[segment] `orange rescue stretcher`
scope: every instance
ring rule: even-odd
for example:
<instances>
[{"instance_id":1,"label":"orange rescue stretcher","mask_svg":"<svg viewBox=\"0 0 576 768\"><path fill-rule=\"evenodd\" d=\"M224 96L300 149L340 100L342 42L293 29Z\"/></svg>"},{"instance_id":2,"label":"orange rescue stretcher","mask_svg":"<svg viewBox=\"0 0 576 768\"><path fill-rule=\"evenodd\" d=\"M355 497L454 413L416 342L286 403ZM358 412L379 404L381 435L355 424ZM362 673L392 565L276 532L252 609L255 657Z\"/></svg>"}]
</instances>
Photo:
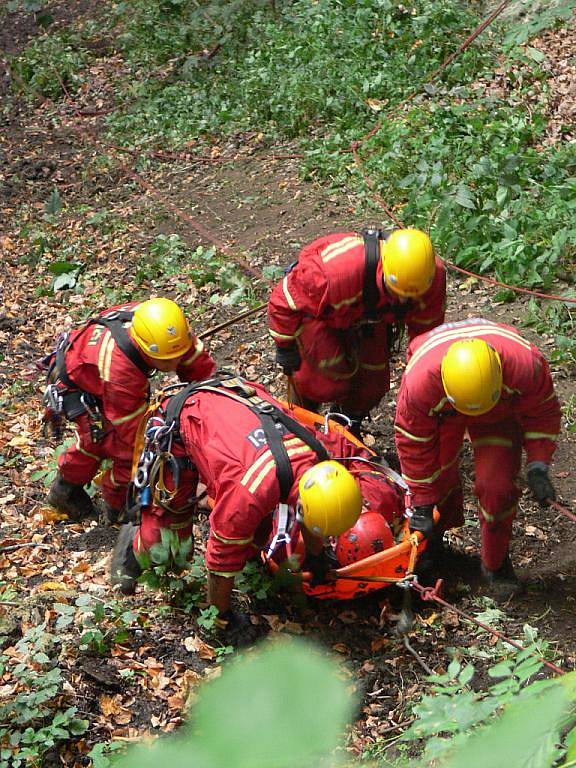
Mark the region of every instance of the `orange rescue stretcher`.
<instances>
[{"instance_id":1,"label":"orange rescue stretcher","mask_svg":"<svg viewBox=\"0 0 576 768\"><path fill-rule=\"evenodd\" d=\"M410 581L414 579L414 570L419 557L426 548L427 543L420 532L410 533L408 529L408 520L404 518L395 537L396 543L388 548L352 563L335 569L329 573L330 581L323 583L312 585L313 575L309 572L294 572L300 574L302 591L308 595L320 599L348 600L391 585L407 586ZM326 418L295 405L289 405L296 419L307 426L318 430L327 428L329 432L337 432L344 435L347 439L374 456L377 455L348 431L343 425L332 419ZM304 555L304 544L298 532L298 540L288 553L302 560ZM284 564L272 558L264 558L271 573L276 576Z\"/></svg>"}]
</instances>

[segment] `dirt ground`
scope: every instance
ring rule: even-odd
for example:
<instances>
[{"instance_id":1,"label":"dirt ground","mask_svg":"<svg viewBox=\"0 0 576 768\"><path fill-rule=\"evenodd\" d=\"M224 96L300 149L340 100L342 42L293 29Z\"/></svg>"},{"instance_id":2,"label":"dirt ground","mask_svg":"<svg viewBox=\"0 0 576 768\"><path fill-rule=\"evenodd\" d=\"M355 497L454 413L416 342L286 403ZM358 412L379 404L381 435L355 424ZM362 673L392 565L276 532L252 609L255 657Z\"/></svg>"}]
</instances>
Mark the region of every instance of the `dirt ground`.
<instances>
[{"instance_id":1,"label":"dirt ground","mask_svg":"<svg viewBox=\"0 0 576 768\"><path fill-rule=\"evenodd\" d=\"M130 290L143 253L158 234L178 234L192 246L220 243L260 272L266 265L289 265L303 244L326 232L361 228L375 218L373 212L360 211L353 189L332 195L313 181L302 181L294 147L267 145L261 135L252 134L206 147L202 155L152 156L143 176L160 194L156 198L126 174L136 159L102 145L103 117L80 117L77 110L91 108L95 93L103 93L104 72L113 62L98 58L76 104L26 101L12 88L7 61L39 31L28 16L10 13L0 35L5 53L0 82L0 234L3 304L0 308L1 455L0 498L0 566L5 580L16 584L20 600L8 617L0 604L0 621L11 639L36 620L53 619L53 603L86 592L103 600L111 598L106 571L117 530L89 522L74 526L53 520L44 505L45 486L30 476L46 464L55 446L40 434L38 384L30 373L32 362L48 350L62 325L106 304L109 288ZM122 604L154 618L132 633L124 651L101 656L71 651L66 659L69 698L92 723L90 739L134 738L176 727L185 702L168 699L185 676L189 687L212 674L220 662L200 645L182 643L197 632L195 617L162 612L162 596L141 590ZM301 608L286 596L252 604L253 619L272 632L293 632L317 639L345 660L363 701L348 744L358 754L379 739L395 735L423 685L423 665L393 637L400 596L389 589L375 595L349 604L312 603ZM526 586L525 595L505 606L501 626L512 637L522 640L524 624L532 625L552 647L562 667L573 670L576 658L576 589L575 524L554 511L539 509L525 492L514 530L512 557ZM424 664L437 671L446 667L453 647L495 659L494 643L447 610L416 603L417 619L409 641ZM65 203L66 232L75 259L84 264L81 294L69 290L46 296L39 290L50 278L45 259L34 258L28 232L43 222L44 202L56 187ZM209 338L209 347L221 367L233 367L249 378L263 381L276 395L284 395L284 383L274 364L262 313ZM489 607L478 585L478 534L470 457L464 456L468 525L449 536L454 553L446 563L446 598L474 614ZM499 304L490 285L450 274L448 320L479 316L520 325L527 312L527 299ZM243 307L209 303L210 291L181 286L173 276L161 284L161 292L184 301L199 333L234 315ZM576 434L563 433L552 474L560 499L576 510L576 486L572 470ZM371 442L380 450L390 445L395 393L402 371L401 358L396 361L391 395L374 414L370 427ZM536 44L547 52L552 70L569 79L567 52L576 42L575 24L570 29L548 34ZM150 657L163 668L167 681L162 687L140 684L118 673L126 658L151 670ZM96 231L88 239L87 215L103 208L122 224L121 233ZM57 25L90 10L89 2L52 4ZM576 393L574 370L554 369L557 392L566 401ZM110 724L104 703L113 700L132 713L129 721ZM556 107L563 120L570 107L560 95L574 87L574 78L560 88ZM525 329L526 336L549 352L553 340ZM253 281L254 300L265 300L268 287L265 280ZM551 114L550 140L570 140L557 126ZM6 551L1 548L25 541L29 546ZM46 583L60 584L63 594L45 587ZM158 283L150 282L149 291L159 291Z\"/></svg>"}]
</instances>

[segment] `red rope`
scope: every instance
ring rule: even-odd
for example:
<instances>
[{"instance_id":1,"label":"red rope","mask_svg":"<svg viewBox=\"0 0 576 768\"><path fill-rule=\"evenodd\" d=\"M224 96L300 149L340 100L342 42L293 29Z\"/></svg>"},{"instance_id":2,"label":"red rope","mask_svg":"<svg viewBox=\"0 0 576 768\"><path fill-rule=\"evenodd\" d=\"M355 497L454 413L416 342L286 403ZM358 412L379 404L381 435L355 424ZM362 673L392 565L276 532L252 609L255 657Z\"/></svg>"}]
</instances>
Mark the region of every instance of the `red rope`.
<instances>
[{"instance_id":1,"label":"red rope","mask_svg":"<svg viewBox=\"0 0 576 768\"><path fill-rule=\"evenodd\" d=\"M460 616L473 623L494 636L518 650L522 651L526 650L520 643L508 637L498 630L493 628L464 611L449 603L438 595L438 591L441 587L442 582L439 580L434 587L424 587L416 582L410 584L411 588L419 592L423 600L428 601L433 601L453 611ZM566 672L554 664L546 660L539 654L534 652L529 655L535 658L539 658L542 663L558 675L564 675Z\"/></svg>"},{"instance_id":2,"label":"red rope","mask_svg":"<svg viewBox=\"0 0 576 768\"><path fill-rule=\"evenodd\" d=\"M548 501L551 506L566 517L576 523L576 515L569 510L561 504L553 500L549 499Z\"/></svg>"},{"instance_id":3,"label":"red rope","mask_svg":"<svg viewBox=\"0 0 576 768\"><path fill-rule=\"evenodd\" d=\"M544 293L507 284L490 277L479 275L456 265L451 262L444 260L445 265L449 268L466 275L474 277L494 285L511 290L515 292L534 296L542 299L562 301L568 303L576 303L576 298L567 297Z\"/></svg>"}]
</instances>

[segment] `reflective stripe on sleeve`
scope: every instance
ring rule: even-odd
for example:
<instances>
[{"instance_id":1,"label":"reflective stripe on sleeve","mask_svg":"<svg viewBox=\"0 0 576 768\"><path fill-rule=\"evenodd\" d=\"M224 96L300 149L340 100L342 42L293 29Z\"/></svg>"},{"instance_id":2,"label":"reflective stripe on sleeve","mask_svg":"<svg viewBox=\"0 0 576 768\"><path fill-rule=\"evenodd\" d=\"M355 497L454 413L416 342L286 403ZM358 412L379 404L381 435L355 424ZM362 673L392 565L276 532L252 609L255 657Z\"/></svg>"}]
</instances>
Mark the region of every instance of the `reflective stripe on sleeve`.
<instances>
[{"instance_id":1,"label":"reflective stripe on sleeve","mask_svg":"<svg viewBox=\"0 0 576 768\"><path fill-rule=\"evenodd\" d=\"M227 538L220 535L212 528L211 534L215 539L224 544L234 546L244 546L251 543L253 540L253 536L245 538Z\"/></svg>"},{"instance_id":2,"label":"reflective stripe on sleeve","mask_svg":"<svg viewBox=\"0 0 576 768\"><path fill-rule=\"evenodd\" d=\"M288 286L288 274L283 278L282 285L282 289L287 302L291 310L296 311L298 310L297 306L293 298L290 293Z\"/></svg>"},{"instance_id":3,"label":"reflective stripe on sleeve","mask_svg":"<svg viewBox=\"0 0 576 768\"><path fill-rule=\"evenodd\" d=\"M440 412L449 401L448 397L443 397L438 403L429 410L428 415L433 416Z\"/></svg>"},{"instance_id":4,"label":"reflective stripe on sleeve","mask_svg":"<svg viewBox=\"0 0 576 768\"><path fill-rule=\"evenodd\" d=\"M102 338L98 356L98 368L100 376L103 381L109 381L112 354L115 344L110 331L107 329Z\"/></svg>"},{"instance_id":5,"label":"reflective stripe on sleeve","mask_svg":"<svg viewBox=\"0 0 576 768\"><path fill-rule=\"evenodd\" d=\"M273 330L269 328L269 333L272 338L276 340L283 341L293 341L300 335L302 330L302 326L301 325L293 335L283 334Z\"/></svg>"}]
</instances>

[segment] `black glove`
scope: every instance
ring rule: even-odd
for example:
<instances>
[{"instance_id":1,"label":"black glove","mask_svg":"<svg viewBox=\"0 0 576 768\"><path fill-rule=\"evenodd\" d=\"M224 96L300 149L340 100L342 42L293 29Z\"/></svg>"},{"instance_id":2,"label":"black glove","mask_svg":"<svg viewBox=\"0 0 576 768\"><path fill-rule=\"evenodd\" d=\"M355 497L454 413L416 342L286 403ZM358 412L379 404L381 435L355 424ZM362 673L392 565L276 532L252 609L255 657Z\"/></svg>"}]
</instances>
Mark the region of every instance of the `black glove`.
<instances>
[{"instance_id":1,"label":"black glove","mask_svg":"<svg viewBox=\"0 0 576 768\"><path fill-rule=\"evenodd\" d=\"M556 493L549 477L547 469L537 467L529 470L527 476L529 486L535 498L542 507L547 506L547 500L556 500Z\"/></svg>"},{"instance_id":2,"label":"black glove","mask_svg":"<svg viewBox=\"0 0 576 768\"><path fill-rule=\"evenodd\" d=\"M434 527L433 513L434 505L430 504L426 505L416 506L413 511L412 517L410 518L409 527L410 532L421 532L425 538L431 537Z\"/></svg>"},{"instance_id":3,"label":"black glove","mask_svg":"<svg viewBox=\"0 0 576 768\"><path fill-rule=\"evenodd\" d=\"M288 376L292 375L296 371L298 371L301 365L301 357L297 345L293 345L289 347L276 347L276 362L282 369L284 374Z\"/></svg>"},{"instance_id":4,"label":"black glove","mask_svg":"<svg viewBox=\"0 0 576 768\"><path fill-rule=\"evenodd\" d=\"M308 583L313 587L326 582L328 572L340 567L333 549L325 547L320 553L316 555L308 553L302 565L302 572L311 572L313 579Z\"/></svg>"},{"instance_id":5,"label":"black glove","mask_svg":"<svg viewBox=\"0 0 576 768\"><path fill-rule=\"evenodd\" d=\"M224 644L236 647L244 647L254 644L259 637L261 633L257 626L253 625L248 614L230 609L229 609L217 617L215 624L217 632L219 638Z\"/></svg>"}]
</instances>

